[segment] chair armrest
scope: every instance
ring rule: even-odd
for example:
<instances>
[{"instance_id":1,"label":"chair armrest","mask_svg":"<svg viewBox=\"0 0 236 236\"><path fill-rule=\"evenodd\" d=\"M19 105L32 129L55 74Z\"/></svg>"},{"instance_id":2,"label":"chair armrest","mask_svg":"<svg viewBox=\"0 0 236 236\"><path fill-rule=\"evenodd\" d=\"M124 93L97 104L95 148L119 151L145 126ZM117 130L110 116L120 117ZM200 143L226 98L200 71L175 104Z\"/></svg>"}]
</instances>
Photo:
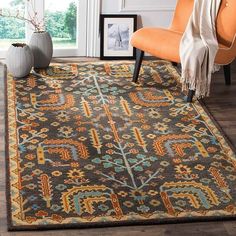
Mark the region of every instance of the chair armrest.
<instances>
[{"instance_id":1,"label":"chair armrest","mask_svg":"<svg viewBox=\"0 0 236 236\"><path fill-rule=\"evenodd\" d=\"M231 45L233 52L236 58L236 33L235 35Z\"/></svg>"},{"instance_id":2,"label":"chair armrest","mask_svg":"<svg viewBox=\"0 0 236 236\"><path fill-rule=\"evenodd\" d=\"M231 44L230 47L219 47L220 50L224 50L228 51L228 50L233 52L236 58L236 34L235 34Z\"/></svg>"}]
</instances>

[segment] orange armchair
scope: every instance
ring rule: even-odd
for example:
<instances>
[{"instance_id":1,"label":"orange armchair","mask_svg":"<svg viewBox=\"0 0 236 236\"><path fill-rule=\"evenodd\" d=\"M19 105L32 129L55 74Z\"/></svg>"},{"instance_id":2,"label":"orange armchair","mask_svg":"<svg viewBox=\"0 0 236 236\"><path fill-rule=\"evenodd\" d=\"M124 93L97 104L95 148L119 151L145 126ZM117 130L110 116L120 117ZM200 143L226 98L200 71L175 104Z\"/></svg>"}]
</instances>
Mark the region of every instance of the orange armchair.
<instances>
[{"instance_id":1,"label":"orange armchair","mask_svg":"<svg viewBox=\"0 0 236 236\"><path fill-rule=\"evenodd\" d=\"M138 79L139 73L143 58L145 52L162 59L170 61L175 65L180 62L179 48L181 39L184 32L193 9L194 0L178 0L172 23L169 29L159 28L143 28L135 32L132 37L131 42L132 46L137 49L137 55L133 77L133 82L137 83ZM226 85L231 85L230 63L235 59L236 55L236 16L235 12L236 6L236 0L222 0L218 15L216 22L217 30L217 36L219 44L219 49L215 59L215 64L223 65ZM195 91L189 90L187 102L191 102Z\"/></svg>"}]
</instances>

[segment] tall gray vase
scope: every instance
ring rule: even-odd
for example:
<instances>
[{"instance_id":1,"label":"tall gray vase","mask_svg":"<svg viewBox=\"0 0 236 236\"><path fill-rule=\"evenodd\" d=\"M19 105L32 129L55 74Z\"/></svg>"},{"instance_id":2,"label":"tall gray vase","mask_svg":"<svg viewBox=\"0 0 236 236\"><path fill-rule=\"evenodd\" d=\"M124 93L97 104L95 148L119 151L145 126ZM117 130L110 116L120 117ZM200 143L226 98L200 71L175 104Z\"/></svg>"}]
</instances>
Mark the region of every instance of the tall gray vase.
<instances>
[{"instance_id":1,"label":"tall gray vase","mask_svg":"<svg viewBox=\"0 0 236 236\"><path fill-rule=\"evenodd\" d=\"M32 35L29 45L33 53L34 57L34 68L44 68L48 67L51 61L53 52L53 46L51 37L49 33L45 31L41 31L43 32L34 32Z\"/></svg>"},{"instance_id":2,"label":"tall gray vase","mask_svg":"<svg viewBox=\"0 0 236 236\"><path fill-rule=\"evenodd\" d=\"M14 77L19 78L27 76L30 72L32 68L34 61L33 53L28 45L20 43L14 43L16 44L12 44L8 50L6 57L6 62L8 70Z\"/></svg>"}]
</instances>

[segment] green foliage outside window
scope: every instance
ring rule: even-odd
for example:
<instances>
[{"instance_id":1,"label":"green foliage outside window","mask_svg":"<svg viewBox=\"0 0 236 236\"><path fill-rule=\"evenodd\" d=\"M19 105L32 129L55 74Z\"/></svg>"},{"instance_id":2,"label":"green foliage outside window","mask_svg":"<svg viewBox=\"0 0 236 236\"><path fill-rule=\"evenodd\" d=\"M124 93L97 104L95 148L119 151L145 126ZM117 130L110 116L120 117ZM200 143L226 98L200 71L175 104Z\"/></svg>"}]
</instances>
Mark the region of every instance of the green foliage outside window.
<instances>
[{"instance_id":1,"label":"green foliage outside window","mask_svg":"<svg viewBox=\"0 0 236 236\"><path fill-rule=\"evenodd\" d=\"M45 16L46 30L50 33L53 38L67 39L70 40L75 41L76 37L76 25L77 7L75 2L71 2L67 10L63 12L58 12L60 11L54 12L46 11ZM0 17L0 39L25 39L25 22L12 18ZM24 8L24 0L11 0L10 5L15 9L19 9L22 11Z\"/></svg>"},{"instance_id":2,"label":"green foliage outside window","mask_svg":"<svg viewBox=\"0 0 236 236\"><path fill-rule=\"evenodd\" d=\"M0 17L0 39L20 39L25 38L25 22L12 18L10 18ZM24 9L25 3L24 5L24 0L13 0L10 2L11 10L18 10L22 12L24 11Z\"/></svg>"},{"instance_id":3,"label":"green foliage outside window","mask_svg":"<svg viewBox=\"0 0 236 236\"><path fill-rule=\"evenodd\" d=\"M7 19L7 18L0 17L0 39L20 39L25 38L25 23L19 20L14 19L10 18Z\"/></svg>"},{"instance_id":4,"label":"green foliage outside window","mask_svg":"<svg viewBox=\"0 0 236 236\"><path fill-rule=\"evenodd\" d=\"M76 38L76 22L77 8L75 3L73 2L71 3L70 3L69 7L65 15L65 19L64 24L65 24L65 28L69 34L72 40L75 40Z\"/></svg>"}]
</instances>

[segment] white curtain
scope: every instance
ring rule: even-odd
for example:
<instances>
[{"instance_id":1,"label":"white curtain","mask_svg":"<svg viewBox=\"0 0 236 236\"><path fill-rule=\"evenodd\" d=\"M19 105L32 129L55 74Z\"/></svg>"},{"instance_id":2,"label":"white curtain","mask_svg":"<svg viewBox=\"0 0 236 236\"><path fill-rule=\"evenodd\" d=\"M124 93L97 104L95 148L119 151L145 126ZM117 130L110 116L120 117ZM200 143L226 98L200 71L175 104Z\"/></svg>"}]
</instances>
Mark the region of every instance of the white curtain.
<instances>
[{"instance_id":1,"label":"white curtain","mask_svg":"<svg viewBox=\"0 0 236 236\"><path fill-rule=\"evenodd\" d=\"M88 4L87 21L87 51L86 56L91 57L98 57L100 53L99 48L99 25L100 17L101 1L99 0L87 0Z\"/></svg>"}]
</instances>

